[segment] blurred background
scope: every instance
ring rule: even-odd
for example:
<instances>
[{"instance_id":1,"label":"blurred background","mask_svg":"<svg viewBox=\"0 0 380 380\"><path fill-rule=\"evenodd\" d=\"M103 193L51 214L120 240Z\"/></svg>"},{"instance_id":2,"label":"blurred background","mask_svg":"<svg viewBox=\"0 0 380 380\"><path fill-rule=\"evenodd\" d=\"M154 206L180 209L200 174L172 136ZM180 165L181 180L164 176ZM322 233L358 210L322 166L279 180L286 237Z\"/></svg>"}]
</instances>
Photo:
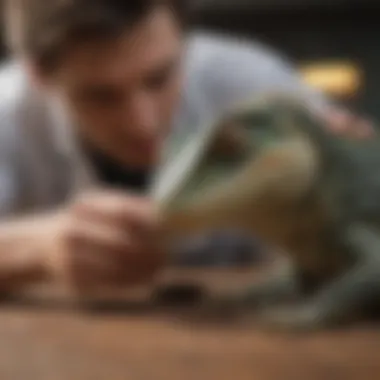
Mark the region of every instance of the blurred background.
<instances>
[{"instance_id":1,"label":"blurred background","mask_svg":"<svg viewBox=\"0 0 380 380\"><path fill-rule=\"evenodd\" d=\"M358 111L380 120L380 27L379 23L380 9L380 1L376 0L195 0L195 25L204 29L226 31L259 40L277 49L295 61L304 77L308 82L322 89Z\"/></svg>"}]
</instances>

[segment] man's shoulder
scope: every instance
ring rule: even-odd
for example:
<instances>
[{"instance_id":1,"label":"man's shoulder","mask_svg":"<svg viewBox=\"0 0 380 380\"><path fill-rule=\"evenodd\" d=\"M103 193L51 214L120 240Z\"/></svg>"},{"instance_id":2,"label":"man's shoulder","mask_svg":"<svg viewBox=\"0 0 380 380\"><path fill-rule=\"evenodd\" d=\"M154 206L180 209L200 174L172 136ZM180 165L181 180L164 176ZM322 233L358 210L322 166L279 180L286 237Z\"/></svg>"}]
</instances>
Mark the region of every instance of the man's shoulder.
<instances>
[{"instance_id":1,"label":"man's shoulder","mask_svg":"<svg viewBox=\"0 0 380 380\"><path fill-rule=\"evenodd\" d=\"M24 69L17 61L6 61L0 65L0 133L5 133L10 131L14 134L19 132L23 129L30 129L30 124L46 124L46 118L47 114L44 100L40 97L38 93L33 87L28 79Z\"/></svg>"},{"instance_id":2,"label":"man's shoulder","mask_svg":"<svg viewBox=\"0 0 380 380\"><path fill-rule=\"evenodd\" d=\"M0 66L0 216L20 209L21 211L42 210L63 200L75 184L77 173L82 170L82 163L75 157L71 156L73 150L71 146L67 147L66 134L60 119L61 115L57 113L53 104L28 81L26 74L18 64L12 62Z\"/></svg>"},{"instance_id":3,"label":"man's shoulder","mask_svg":"<svg viewBox=\"0 0 380 380\"><path fill-rule=\"evenodd\" d=\"M18 65L12 62L5 62L0 65L0 216L12 213L16 209L20 190L18 183L18 166L21 159L20 154L19 145L20 139L18 133L18 118L23 104L24 82L23 74Z\"/></svg>"},{"instance_id":4,"label":"man's shoulder","mask_svg":"<svg viewBox=\"0 0 380 380\"><path fill-rule=\"evenodd\" d=\"M25 84L22 72L18 65L13 62L5 62L0 65L0 138L1 150L0 154L4 154L4 149L11 149L10 145L16 137L16 124L18 123L18 119L22 112L25 101Z\"/></svg>"},{"instance_id":5,"label":"man's shoulder","mask_svg":"<svg viewBox=\"0 0 380 380\"><path fill-rule=\"evenodd\" d=\"M16 126L25 113L25 112L34 97L29 95L29 89L30 87L24 72L18 63L13 61L6 61L0 65L0 133L4 133L10 129L15 133Z\"/></svg>"},{"instance_id":6,"label":"man's shoulder","mask_svg":"<svg viewBox=\"0 0 380 380\"><path fill-rule=\"evenodd\" d=\"M245 39L227 34L197 30L191 33L186 41L185 72L185 89L182 102L181 116L185 121L180 120L180 124L195 124L202 123L204 119L210 118L237 103L256 93L270 91L279 82L288 76L291 68L282 56L266 45L252 39Z\"/></svg>"},{"instance_id":7,"label":"man's shoulder","mask_svg":"<svg viewBox=\"0 0 380 380\"><path fill-rule=\"evenodd\" d=\"M253 39L243 38L227 34L222 34L215 32L206 32L198 31L189 36L185 61L187 86L192 89L191 94L197 93L196 97L203 97L207 105L211 102L217 103L218 111L223 103L228 106L231 101L239 101L243 98L257 93L270 91L277 86L298 83L298 78L295 72L293 64L284 56L272 48Z\"/></svg>"},{"instance_id":8,"label":"man's shoulder","mask_svg":"<svg viewBox=\"0 0 380 380\"><path fill-rule=\"evenodd\" d=\"M225 62L247 60L258 65L264 65L269 62L288 61L286 56L275 49L259 41L252 38L246 38L235 35L209 31L201 31L196 31L189 35L187 42L188 46L187 53L187 60L190 65L201 67L212 65Z\"/></svg>"},{"instance_id":9,"label":"man's shoulder","mask_svg":"<svg viewBox=\"0 0 380 380\"><path fill-rule=\"evenodd\" d=\"M0 107L8 106L19 102L23 99L23 95L27 88L27 82L26 77L22 69L18 63L14 61L5 61L0 66Z\"/></svg>"}]
</instances>

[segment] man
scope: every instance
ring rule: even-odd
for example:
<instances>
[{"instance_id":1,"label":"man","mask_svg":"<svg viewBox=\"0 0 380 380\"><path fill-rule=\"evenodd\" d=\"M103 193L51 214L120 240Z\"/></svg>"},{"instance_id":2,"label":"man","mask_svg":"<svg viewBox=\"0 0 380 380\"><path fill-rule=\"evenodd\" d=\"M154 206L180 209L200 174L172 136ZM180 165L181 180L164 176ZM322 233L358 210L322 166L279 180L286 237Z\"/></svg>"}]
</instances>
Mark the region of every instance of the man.
<instances>
[{"instance_id":1,"label":"man","mask_svg":"<svg viewBox=\"0 0 380 380\"><path fill-rule=\"evenodd\" d=\"M318 110L325 113L329 107L321 96L304 86L290 66L265 47L202 34L191 35L184 41L185 20L180 0L10 0L6 14L8 37L15 60L4 65L0 75L0 112L1 116L0 161L0 206L3 219L0 228L0 289L15 290L35 281L62 280L79 293L149 281L164 262L164 257L152 246L158 223L150 201L143 193L167 136L175 126L185 132L202 121L254 93L278 90L300 93ZM342 119L333 125L347 125L346 120Z\"/></svg>"}]
</instances>

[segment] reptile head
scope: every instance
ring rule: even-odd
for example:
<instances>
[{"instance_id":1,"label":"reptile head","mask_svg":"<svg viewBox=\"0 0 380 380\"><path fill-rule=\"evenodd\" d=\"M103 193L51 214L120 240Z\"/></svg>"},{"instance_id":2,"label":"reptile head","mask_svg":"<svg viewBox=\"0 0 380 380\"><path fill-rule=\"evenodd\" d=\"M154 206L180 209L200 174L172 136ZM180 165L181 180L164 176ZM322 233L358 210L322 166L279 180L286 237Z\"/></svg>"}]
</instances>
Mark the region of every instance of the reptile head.
<instances>
[{"instance_id":1,"label":"reptile head","mask_svg":"<svg viewBox=\"0 0 380 380\"><path fill-rule=\"evenodd\" d=\"M165 169L159 172L153 187L153 194L161 208L168 224L172 230L184 232L221 227L233 227L252 228L252 222L248 222L245 213L258 214L274 201L295 199L309 188L314 181L317 167L317 155L305 130L311 126L304 123L316 123L305 106L299 101L279 96L256 100L230 111L221 119L198 131L185 142L177 155Z\"/></svg>"}]
</instances>

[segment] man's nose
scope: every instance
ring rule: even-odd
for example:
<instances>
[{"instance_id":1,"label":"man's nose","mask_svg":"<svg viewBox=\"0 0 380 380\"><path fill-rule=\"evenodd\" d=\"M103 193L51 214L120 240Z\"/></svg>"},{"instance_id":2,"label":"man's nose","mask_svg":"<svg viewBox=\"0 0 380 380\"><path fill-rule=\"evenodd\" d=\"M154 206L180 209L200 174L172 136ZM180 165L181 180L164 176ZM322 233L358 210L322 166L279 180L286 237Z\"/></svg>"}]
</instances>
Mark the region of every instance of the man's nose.
<instances>
[{"instance_id":1,"label":"man's nose","mask_svg":"<svg viewBox=\"0 0 380 380\"><path fill-rule=\"evenodd\" d=\"M126 107L125 118L126 128L132 128L147 137L151 137L155 136L158 132L158 126L159 122L157 112L157 107L156 103L152 97L144 93L140 93L130 100L130 101Z\"/></svg>"}]
</instances>

